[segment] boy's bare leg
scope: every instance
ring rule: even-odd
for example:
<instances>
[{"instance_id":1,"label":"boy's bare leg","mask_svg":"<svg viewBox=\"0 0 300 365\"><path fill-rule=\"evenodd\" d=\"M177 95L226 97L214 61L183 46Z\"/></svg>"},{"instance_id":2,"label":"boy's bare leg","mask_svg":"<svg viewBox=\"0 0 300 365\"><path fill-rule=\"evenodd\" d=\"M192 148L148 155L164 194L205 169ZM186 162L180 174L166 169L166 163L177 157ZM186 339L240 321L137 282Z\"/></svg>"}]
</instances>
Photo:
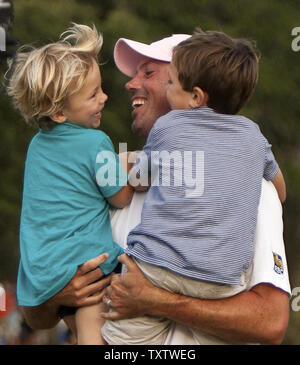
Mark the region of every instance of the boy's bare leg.
<instances>
[{"instance_id":1,"label":"boy's bare leg","mask_svg":"<svg viewBox=\"0 0 300 365\"><path fill-rule=\"evenodd\" d=\"M71 331L76 341L75 345L76 343L77 345L77 331L76 326L75 315L68 315L63 317L63 320L67 326Z\"/></svg>"},{"instance_id":2,"label":"boy's bare leg","mask_svg":"<svg viewBox=\"0 0 300 365\"><path fill-rule=\"evenodd\" d=\"M76 326L77 332L77 345L107 345L101 335L101 328L103 325L105 320L100 317L100 313L106 312L107 310L106 306L102 303L90 306L80 307L77 311L75 315Z\"/></svg>"}]
</instances>

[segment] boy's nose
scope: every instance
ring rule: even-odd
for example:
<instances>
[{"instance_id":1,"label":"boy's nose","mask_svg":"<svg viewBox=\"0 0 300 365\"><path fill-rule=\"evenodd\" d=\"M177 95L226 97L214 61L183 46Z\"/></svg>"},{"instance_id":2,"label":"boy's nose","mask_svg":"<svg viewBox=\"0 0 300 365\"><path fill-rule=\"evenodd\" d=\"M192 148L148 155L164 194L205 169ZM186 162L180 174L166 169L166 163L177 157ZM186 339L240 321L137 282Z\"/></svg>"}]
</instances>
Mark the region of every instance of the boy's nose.
<instances>
[{"instance_id":1,"label":"boy's nose","mask_svg":"<svg viewBox=\"0 0 300 365\"><path fill-rule=\"evenodd\" d=\"M105 103L107 101L108 97L108 95L103 92L103 94L101 96L100 101L101 103Z\"/></svg>"}]
</instances>

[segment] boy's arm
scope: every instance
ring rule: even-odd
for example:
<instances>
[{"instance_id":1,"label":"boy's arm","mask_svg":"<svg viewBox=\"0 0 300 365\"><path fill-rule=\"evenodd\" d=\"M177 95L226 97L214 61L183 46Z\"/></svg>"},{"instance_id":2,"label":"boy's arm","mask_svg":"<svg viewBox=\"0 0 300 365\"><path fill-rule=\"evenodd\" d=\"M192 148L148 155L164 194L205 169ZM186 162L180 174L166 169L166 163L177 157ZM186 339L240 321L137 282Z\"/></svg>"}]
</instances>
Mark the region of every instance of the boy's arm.
<instances>
[{"instance_id":1,"label":"boy's arm","mask_svg":"<svg viewBox=\"0 0 300 365\"><path fill-rule=\"evenodd\" d=\"M263 137L263 138L265 142L265 162L264 175L263 177L267 180L271 180L277 191L278 196L281 203L283 203L286 199L286 187L283 175L276 161L273 153L271 149L271 144L267 141L265 137ZM273 179L273 171L278 168L278 172Z\"/></svg>"},{"instance_id":2,"label":"boy's arm","mask_svg":"<svg viewBox=\"0 0 300 365\"><path fill-rule=\"evenodd\" d=\"M135 167L133 167L129 173L129 184L133 187L134 191L139 192L147 192L151 184L151 178L149 177L146 183L145 178L143 178L143 181L141 181L139 172L137 172Z\"/></svg>"},{"instance_id":3,"label":"boy's arm","mask_svg":"<svg viewBox=\"0 0 300 365\"><path fill-rule=\"evenodd\" d=\"M119 159L124 170L124 172L125 170L128 174L129 172L133 166L137 157L137 154L134 152L123 152L118 154L119 158Z\"/></svg>"},{"instance_id":4,"label":"boy's arm","mask_svg":"<svg viewBox=\"0 0 300 365\"><path fill-rule=\"evenodd\" d=\"M144 192L148 191L148 190L151 185L151 175L149 171L149 167L151 166L151 161L149 155L149 151L145 153L145 147L144 150L138 153L136 152L131 153L130 157L133 163L129 172L129 184L133 187L134 191L139 192Z\"/></svg>"},{"instance_id":5,"label":"boy's arm","mask_svg":"<svg viewBox=\"0 0 300 365\"><path fill-rule=\"evenodd\" d=\"M278 194L278 196L282 204L286 199L286 187L283 175L280 169L279 170L279 171L272 181L272 182L276 189Z\"/></svg>"},{"instance_id":6,"label":"boy's arm","mask_svg":"<svg viewBox=\"0 0 300 365\"><path fill-rule=\"evenodd\" d=\"M133 193L134 192L132 187L128 184L127 184L120 190L114 195L108 198L107 199L107 200L110 204L116 208L123 208L127 205L129 204L132 199ZM124 152L119 154L119 158L123 168L126 172L129 172L133 165L132 161L131 163L129 157L131 152Z\"/></svg>"},{"instance_id":7,"label":"boy's arm","mask_svg":"<svg viewBox=\"0 0 300 365\"><path fill-rule=\"evenodd\" d=\"M107 199L107 200L110 204L116 208L123 208L129 204L131 202L134 190L133 189L128 183L126 186L125 186L114 195L108 198Z\"/></svg>"},{"instance_id":8,"label":"boy's arm","mask_svg":"<svg viewBox=\"0 0 300 365\"><path fill-rule=\"evenodd\" d=\"M129 179L128 181L130 186L132 187L134 191L139 192L144 192L148 190L150 185L151 185L150 178L149 179L148 184L145 184L144 178L143 180L143 184L141 184L141 181L140 176L135 167L136 162L139 157L143 152L135 151L131 152L125 152L121 153L118 155L123 168L129 175ZM114 205L113 203L110 204Z\"/></svg>"}]
</instances>

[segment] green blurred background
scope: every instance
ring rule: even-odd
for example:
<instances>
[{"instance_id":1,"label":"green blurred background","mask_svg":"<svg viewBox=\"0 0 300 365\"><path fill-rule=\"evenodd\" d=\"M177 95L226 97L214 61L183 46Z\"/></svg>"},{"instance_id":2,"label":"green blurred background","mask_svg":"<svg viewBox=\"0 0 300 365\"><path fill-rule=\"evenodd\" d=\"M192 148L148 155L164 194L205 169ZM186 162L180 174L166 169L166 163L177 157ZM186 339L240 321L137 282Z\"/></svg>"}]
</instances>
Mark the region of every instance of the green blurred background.
<instances>
[{"instance_id":1,"label":"green blurred background","mask_svg":"<svg viewBox=\"0 0 300 365\"><path fill-rule=\"evenodd\" d=\"M174 33L191 33L197 25L206 30L221 30L232 36L249 38L255 41L261 53L259 84L249 105L241 113L251 118L259 124L263 133L272 144L274 153L285 176L288 196L284 206L285 241L292 289L300 286L300 252L299 248L300 232L300 104L299 100L300 72L300 52L293 51L291 44L294 38L291 34L293 27L300 27L300 13L299 0L226 0L153 0L149 1L135 0L53 0L49 1L37 0L14 0L14 8L15 14L12 31L12 35L18 39L18 45L31 43L37 46L57 40L59 35L69 26L71 21L90 25L95 24L104 36L104 44L101 54L103 89L110 96L103 114L101 129L110 135L118 152L118 142L127 142L129 150L141 148L145 140L133 135L130 130L131 118L130 98L124 87L127 78L116 69L112 55L115 42L121 37L130 38L138 41L151 42ZM2 91L0 95L0 165L1 169L0 192L0 282L15 282L19 257L18 248L18 236L24 163L27 146L36 130L26 126L20 115L13 109L11 102ZM300 312L291 309L290 324L283 344L300 344ZM7 67L5 61L1 59L0 69L2 78ZM295 295L294 302L300 303Z\"/></svg>"}]
</instances>

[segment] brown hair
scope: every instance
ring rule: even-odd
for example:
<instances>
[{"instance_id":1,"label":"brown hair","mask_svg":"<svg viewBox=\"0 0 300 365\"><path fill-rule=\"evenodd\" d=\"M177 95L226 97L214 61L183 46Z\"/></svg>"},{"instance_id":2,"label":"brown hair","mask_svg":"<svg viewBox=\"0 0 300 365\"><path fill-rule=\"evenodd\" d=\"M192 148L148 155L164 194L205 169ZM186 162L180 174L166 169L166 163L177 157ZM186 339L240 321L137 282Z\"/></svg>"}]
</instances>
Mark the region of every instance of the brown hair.
<instances>
[{"instance_id":1,"label":"brown hair","mask_svg":"<svg viewBox=\"0 0 300 365\"><path fill-rule=\"evenodd\" d=\"M75 93L82 87L93 60L97 61L97 57L101 49L103 40L101 34L97 32L95 27L91 28L87 26L73 23L73 26L61 35L61 40L36 49L32 48L28 51L24 51L24 46L19 50L11 64L6 76L7 78L7 92L12 98L15 106L21 113L29 125L33 125L37 124L41 129L49 129L55 124L50 117L63 109L67 97ZM75 41L73 46L69 41Z\"/></svg>"},{"instance_id":2,"label":"brown hair","mask_svg":"<svg viewBox=\"0 0 300 365\"><path fill-rule=\"evenodd\" d=\"M218 113L231 114L236 114L248 101L252 95L258 80L258 56L254 50L254 46L250 41L242 39L233 39L221 32L213 31L204 32L199 27L192 36L175 47L173 51L173 62L178 72L178 77L182 87L186 91L192 91L195 86L199 87L208 94L208 105Z\"/></svg>"}]
</instances>

